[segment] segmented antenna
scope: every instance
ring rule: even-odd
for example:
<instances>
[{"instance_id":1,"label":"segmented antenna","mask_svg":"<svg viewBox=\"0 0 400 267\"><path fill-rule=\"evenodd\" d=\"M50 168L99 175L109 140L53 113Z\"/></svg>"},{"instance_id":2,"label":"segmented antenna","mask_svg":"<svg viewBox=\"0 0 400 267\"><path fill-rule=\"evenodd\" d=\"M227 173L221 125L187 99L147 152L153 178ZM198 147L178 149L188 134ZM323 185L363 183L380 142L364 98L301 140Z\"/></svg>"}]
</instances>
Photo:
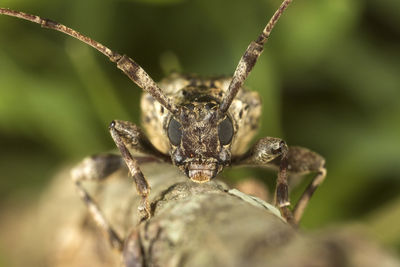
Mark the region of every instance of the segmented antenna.
<instances>
[{"instance_id":1,"label":"segmented antenna","mask_svg":"<svg viewBox=\"0 0 400 267\"><path fill-rule=\"evenodd\" d=\"M35 23L40 24L43 28L47 28L55 30L71 36L91 46L109 58L112 62L116 63L118 68L122 70L127 76L141 88L149 94L174 115L178 115L178 109L172 101L168 98L167 98L159 87L149 75L133 60L126 55L122 55L111 50L107 47L96 41L64 25L48 19L41 18L41 17L5 8L0 8L0 14L2 14L26 20Z\"/></svg>"},{"instance_id":2,"label":"segmented antenna","mask_svg":"<svg viewBox=\"0 0 400 267\"><path fill-rule=\"evenodd\" d=\"M228 93L221 103L219 111L219 117L222 117L227 111L236 95L256 63L263 50L264 45L267 41L269 37L272 30L282 14L287 7L293 0L285 0L274 14L262 32L255 41L252 41L241 58L237 66L228 89Z\"/></svg>"}]
</instances>

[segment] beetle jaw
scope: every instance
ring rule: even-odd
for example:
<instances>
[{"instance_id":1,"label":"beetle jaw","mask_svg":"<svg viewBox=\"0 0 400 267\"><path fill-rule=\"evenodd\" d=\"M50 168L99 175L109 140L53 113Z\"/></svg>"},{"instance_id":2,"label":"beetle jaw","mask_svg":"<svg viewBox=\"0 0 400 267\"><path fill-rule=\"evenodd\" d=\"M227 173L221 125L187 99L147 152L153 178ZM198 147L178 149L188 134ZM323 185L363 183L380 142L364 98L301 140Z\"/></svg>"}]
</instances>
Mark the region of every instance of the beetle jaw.
<instances>
[{"instance_id":1,"label":"beetle jaw","mask_svg":"<svg viewBox=\"0 0 400 267\"><path fill-rule=\"evenodd\" d=\"M202 163L204 164L199 163L189 162L186 167L186 173L189 178L193 181L197 183L204 183L209 181L216 176L218 172L216 163Z\"/></svg>"}]
</instances>

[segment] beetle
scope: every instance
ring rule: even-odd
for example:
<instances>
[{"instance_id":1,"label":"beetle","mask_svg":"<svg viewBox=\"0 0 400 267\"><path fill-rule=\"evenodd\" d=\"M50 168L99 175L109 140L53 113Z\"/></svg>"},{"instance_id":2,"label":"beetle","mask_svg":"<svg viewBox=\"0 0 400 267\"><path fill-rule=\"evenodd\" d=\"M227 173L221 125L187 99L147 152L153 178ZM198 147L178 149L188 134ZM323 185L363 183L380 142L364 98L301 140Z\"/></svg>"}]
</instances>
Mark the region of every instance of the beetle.
<instances>
[{"instance_id":1,"label":"beetle","mask_svg":"<svg viewBox=\"0 0 400 267\"><path fill-rule=\"evenodd\" d=\"M127 166L135 182L138 193L141 197L141 203L138 207L142 220L150 219L151 215L149 200L150 187L140 168L138 161L132 156L130 149L139 151L177 166L191 181L198 183L207 182L216 177L226 166L241 165L278 168L278 174L275 192L276 204L285 219L294 226L298 224L313 193L326 177L325 161L322 156L305 148L293 146L289 147L283 139L271 137L265 137L256 142L251 148L247 149L249 143L255 135L261 113L261 101L258 94L243 87L244 82L255 65L275 25L292 0L284 0L255 41L252 41L242 56L232 77L222 77L206 78L193 75L173 74L157 84L133 59L114 51L94 40L62 24L33 15L0 7L0 14L21 18L39 24L45 28L56 30L69 35L93 47L106 56L135 83L144 91L141 102L142 112L142 120L145 131L131 122L116 120L112 121L109 127L110 134L119 150L121 155L105 154L88 157L72 170L71 174L77 188L97 224L107 233L112 246L119 249L123 248L123 242L104 217L100 209L82 185L82 181L89 180L101 181L123 166ZM288 172L298 174L317 173L291 211L290 207L288 181Z\"/></svg>"}]
</instances>

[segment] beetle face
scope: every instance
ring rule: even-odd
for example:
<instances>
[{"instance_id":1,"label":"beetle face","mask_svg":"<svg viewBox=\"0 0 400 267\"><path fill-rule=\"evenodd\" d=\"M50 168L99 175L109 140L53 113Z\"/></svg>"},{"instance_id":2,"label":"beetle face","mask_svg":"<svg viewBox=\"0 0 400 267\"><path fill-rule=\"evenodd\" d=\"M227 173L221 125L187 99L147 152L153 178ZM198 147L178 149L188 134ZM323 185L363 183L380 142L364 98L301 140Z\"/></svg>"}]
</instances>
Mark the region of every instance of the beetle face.
<instances>
[{"instance_id":1,"label":"beetle face","mask_svg":"<svg viewBox=\"0 0 400 267\"><path fill-rule=\"evenodd\" d=\"M195 102L181 106L179 118L175 117L171 117L168 123L168 135L171 145L170 155L173 162L178 167L192 180L199 183L206 182L215 177L224 167L230 163L231 157L231 144L234 133L233 123L230 117L226 116L221 119L217 119L218 104L212 100L208 102Z\"/></svg>"}]
</instances>

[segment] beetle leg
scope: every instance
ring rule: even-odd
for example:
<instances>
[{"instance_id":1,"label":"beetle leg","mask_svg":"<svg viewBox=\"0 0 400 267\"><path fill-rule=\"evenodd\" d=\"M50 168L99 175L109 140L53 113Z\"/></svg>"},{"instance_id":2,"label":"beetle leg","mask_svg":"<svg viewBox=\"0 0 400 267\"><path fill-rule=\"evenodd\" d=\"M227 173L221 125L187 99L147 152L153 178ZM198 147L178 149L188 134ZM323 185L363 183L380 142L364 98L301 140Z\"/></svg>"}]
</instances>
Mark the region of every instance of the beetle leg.
<instances>
[{"instance_id":1,"label":"beetle leg","mask_svg":"<svg viewBox=\"0 0 400 267\"><path fill-rule=\"evenodd\" d=\"M273 168L278 168L279 170L275 192L276 204L280 209L283 216L289 222L294 225L298 224L311 197L315 190L324 180L326 176L325 159L320 155L305 148L299 147L288 147L284 141L278 138L266 137L261 139L245 154L237 159L233 159L233 164L268 167ZM289 209L290 203L288 193L288 173L304 175L315 171L317 174L310 183L307 188L303 193L293 210L293 214Z\"/></svg>"},{"instance_id":2,"label":"beetle leg","mask_svg":"<svg viewBox=\"0 0 400 267\"><path fill-rule=\"evenodd\" d=\"M97 225L99 225L108 238L112 248L119 250L122 250L123 246L123 241L109 224L105 218L101 210L93 199L80 182L85 181L101 181L107 178L110 174L125 166L121 156L112 154L104 154L102 155L97 155L86 158L74 168L72 169L71 174L72 180L73 180L82 199L87 206L90 213Z\"/></svg>"},{"instance_id":3,"label":"beetle leg","mask_svg":"<svg viewBox=\"0 0 400 267\"><path fill-rule=\"evenodd\" d=\"M282 139L270 137L266 137L261 139L254 145L252 149L238 160L234 160L237 164L254 166L265 166L274 159L279 157L280 159L279 170L277 179L277 183L275 193L276 204L280 210L282 215L289 223L293 223L293 218L292 213L289 208L290 204L288 190L287 172L288 164L287 156L288 154L288 148L286 144Z\"/></svg>"},{"instance_id":4,"label":"beetle leg","mask_svg":"<svg viewBox=\"0 0 400 267\"><path fill-rule=\"evenodd\" d=\"M116 120L111 123L109 128L111 135L121 154L135 182L137 191L142 198L141 204L138 207L142 220L150 219L150 207L148 199L150 192L150 186L148 183L139 167L138 162L129 151L128 148L133 148L142 152L147 152L162 159L166 160L167 156L155 149L142 132L139 127L130 122Z\"/></svg>"},{"instance_id":5,"label":"beetle leg","mask_svg":"<svg viewBox=\"0 0 400 267\"><path fill-rule=\"evenodd\" d=\"M142 202L138 209L141 211L141 219L147 219L150 215L150 210L147 198L150 191L150 187L145 179L138 166L138 162L146 162L159 159L166 161L170 160L168 156L161 153L153 146L138 127L130 122L114 121L110 127L110 131L113 138L121 152L122 156L113 154L101 154L85 158L82 162L72 169L71 174L73 180L83 201L87 206L91 215L94 220L106 234L110 242L112 247L121 250L123 246L123 241L117 234L114 229L110 226L102 212L94 200L83 186L81 181L93 181L100 182L108 177L113 173L120 169L126 169L128 165L129 171L134 178L139 195L142 197ZM150 155L152 157L133 157L130 153L127 148L130 148Z\"/></svg>"},{"instance_id":6,"label":"beetle leg","mask_svg":"<svg viewBox=\"0 0 400 267\"><path fill-rule=\"evenodd\" d=\"M156 149L149 140L143 132L140 127L128 121L114 120L111 124L109 129L112 136L118 148L120 148L114 136L116 133L119 137L119 138L125 147L148 155L158 159L165 162L171 162L170 156L163 153Z\"/></svg>"},{"instance_id":7,"label":"beetle leg","mask_svg":"<svg viewBox=\"0 0 400 267\"><path fill-rule=\"evenodd\" d=\"M308 186L301 196L299 200L294 208L294 222L298 224L311 197L320 184L325 180L327 172L325 165L325 159L318 154L306 148L294 146L289 148L288 159L288 170L293 173L298 174L304 175L310 173L316 173L315 177L313 178Z\"/></svg>"}]
</instances>

